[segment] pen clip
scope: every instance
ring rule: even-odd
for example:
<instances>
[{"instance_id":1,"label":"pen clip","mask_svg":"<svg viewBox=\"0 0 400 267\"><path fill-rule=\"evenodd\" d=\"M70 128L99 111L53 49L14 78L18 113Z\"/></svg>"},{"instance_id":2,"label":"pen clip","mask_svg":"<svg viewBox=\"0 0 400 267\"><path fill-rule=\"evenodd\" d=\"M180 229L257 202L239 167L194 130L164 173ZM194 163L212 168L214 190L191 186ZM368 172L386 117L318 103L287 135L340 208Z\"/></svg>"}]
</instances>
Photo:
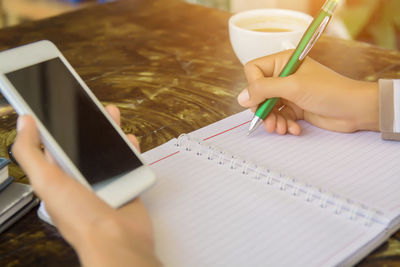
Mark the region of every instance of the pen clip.
<instances>
[{"instance_id":1,"label":"pen clip","mask_svg":"<svg viewBox=\"0 0 400 267\"><path fill-rule=\"evenodd\" d=\"M315 33L313 35L306 47L300 56L299 59L301 61L307 56L310 51L317 41L324 31L328 24L330 19L330 16L326 16L328 17L325 17L321 24L319 26Z\"/></svg>"}]
</instances>

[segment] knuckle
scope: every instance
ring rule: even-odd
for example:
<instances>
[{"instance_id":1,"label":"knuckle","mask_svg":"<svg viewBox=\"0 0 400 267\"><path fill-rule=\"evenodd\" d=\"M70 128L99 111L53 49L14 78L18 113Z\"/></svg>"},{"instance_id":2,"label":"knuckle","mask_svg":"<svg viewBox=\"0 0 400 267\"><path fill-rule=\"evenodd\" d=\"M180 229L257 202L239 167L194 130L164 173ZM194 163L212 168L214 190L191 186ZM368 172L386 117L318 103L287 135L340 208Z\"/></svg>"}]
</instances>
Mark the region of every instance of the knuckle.
<instances>
[{"instance_id":1,"label":"knuckle","mask_svg":"<svg viewBox=\"0 0 400 267\"><path fill-rule=\"evenodd\" d=\"M246 74L250 73L254 66L254 62L252 61L247 62L243 67L243 70L245 74Z\"/></svg>"},{"instance_id":2,"label":"knuckle","mask_svg":"<svg viewBox=\"0 0 400 267\"><path fill-rule=\"evenodd\" d=\"M261 80L256 80L258 81L254 81L251 85L251 87L250 85L252 91L255 93L259 93L263 91L264 89L265 91L265 89L262 83L261 84Z\"/></svg>"}]
</instances>

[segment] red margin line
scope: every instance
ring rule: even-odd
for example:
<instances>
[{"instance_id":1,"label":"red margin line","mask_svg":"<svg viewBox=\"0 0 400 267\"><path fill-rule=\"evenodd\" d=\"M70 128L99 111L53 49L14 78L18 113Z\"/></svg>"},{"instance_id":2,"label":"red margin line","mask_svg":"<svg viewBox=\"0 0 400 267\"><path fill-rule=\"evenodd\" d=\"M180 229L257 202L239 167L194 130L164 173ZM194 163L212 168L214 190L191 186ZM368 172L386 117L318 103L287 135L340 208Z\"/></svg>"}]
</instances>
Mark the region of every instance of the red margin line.
<instances>
[{"instance_id":1,"label":"red margin line","mask_svg":"<svg viewBox=\"0 0 400 267\"><path fill-rule=\"evenodd\" d=\"M220 135L230 131L237 128L242 126L251 122L251 120L248 121L234 127L219 133L204 139L201 141L205 141Z\"/></svg>"},{"instance_id":2,"label":"red margin line","mask_svg":"<svg viewBox=\"0 0 400 267\"><path fill-rule=\"evenodd\" d=\"M251 122L251 120L248 121L236 126L222 132L216 134L207 138L206 138L201 141L205 141L211 139L215 137L223 134L240 127L247 124ZM156 161L149 164L148 165L150 166L155 164L163 160L173 156L179 153L181 151L176 151L178 152L173 153L162 158Z\"/></svg>"},{"instance_id":3,"label":"red margin line","mask_svg":"<svg viewBox=\"0 0 400 267\"><path fill-rule=\"evenodd\" d=\"M178 152L173 153L162 158L156 161L149 164L148 165L150 166L155 164L163 160L173 156L179 153L181 151L176 151Z\"/></svg>"}]
</instances>

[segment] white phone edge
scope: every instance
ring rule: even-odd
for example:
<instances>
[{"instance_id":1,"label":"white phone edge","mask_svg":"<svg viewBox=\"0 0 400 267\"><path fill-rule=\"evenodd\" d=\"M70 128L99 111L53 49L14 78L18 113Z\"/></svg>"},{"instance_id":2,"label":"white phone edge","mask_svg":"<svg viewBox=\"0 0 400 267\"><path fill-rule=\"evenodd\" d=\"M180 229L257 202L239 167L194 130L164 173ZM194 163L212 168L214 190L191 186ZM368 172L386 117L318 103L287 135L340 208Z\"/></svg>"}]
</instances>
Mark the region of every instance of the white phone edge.
<instances>
[{"instance_id":1,"label":"white phone edge","mask_svg":"<svg viewBox=\"0 0 400 267\"><path fill-rule=\"evenodd\" d=\"M37 125L43 144L53 156L61 168L91 190L95 191L98 196L111 206L115 208L119 207L123 205L136 197L155 183L155 173L145 164L143 159L120 128L106 111L100 102L53 43L47 40L44 40L0 52L0 91L3 95L14 108L19 115L27 114L33 116ZM6 73L49 60L54 58L59 58L65 65L78 82L80 83L86 92L103 113L131 149L132 149L143 165L124 176L120 177L105 185L95 188L91 187L87 181L46 129L41 123L33 112L5 76ZM134 179L130 178L134 175Z\"/></svg>"}]
</instances>

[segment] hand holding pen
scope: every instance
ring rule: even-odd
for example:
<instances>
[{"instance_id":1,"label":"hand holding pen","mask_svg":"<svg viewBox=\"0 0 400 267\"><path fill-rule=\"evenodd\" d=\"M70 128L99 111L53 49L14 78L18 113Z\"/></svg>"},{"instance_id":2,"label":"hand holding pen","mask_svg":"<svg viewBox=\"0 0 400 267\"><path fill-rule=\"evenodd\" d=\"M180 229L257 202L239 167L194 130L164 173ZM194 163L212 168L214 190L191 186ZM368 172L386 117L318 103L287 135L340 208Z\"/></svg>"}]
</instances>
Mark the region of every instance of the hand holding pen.
<instances>
[{"instance_id":1,"label":"hand holding pen","mask_svg":"<svg viewBox=\"0 0 400 267\"><path fill-rule=\"evenodd\" d=\"M321 64L309 57L306 58L301 66L294 74L284 78L277 77L285 64L294 51L285 51L280 53L260 58L249 62L245 67L245 72L248 82L248 86L238 97L238 103L244 107L254 109L266 99L277 97L281 98L277 106L285 106L279 112L276 107L262 123L267 132L274 133L300 135L302 128L298 120L304 120L314 125L324 129L340 132L352 132L360 130L366 130L379 131L379 94L378 83L372 82L357 81L341 75Z\"/></svg>"},{"instance_id":2,"label":"hand holding pen","mask_svg":"<svg viewBox=\"0 0 400 267\"><path fill-rule=\"evenodd\" d=\"M339 0L327 0L320 12L307 29L297 47L294 51L288 62L278 77L286 77L294 73L299 67L323 32L326 28L337 5ZM272 110L278 101L278 98L270 98L263 103L258 107L250 126L248 134L249 136L259 126Z\"/></svg>"}]
</instances>

